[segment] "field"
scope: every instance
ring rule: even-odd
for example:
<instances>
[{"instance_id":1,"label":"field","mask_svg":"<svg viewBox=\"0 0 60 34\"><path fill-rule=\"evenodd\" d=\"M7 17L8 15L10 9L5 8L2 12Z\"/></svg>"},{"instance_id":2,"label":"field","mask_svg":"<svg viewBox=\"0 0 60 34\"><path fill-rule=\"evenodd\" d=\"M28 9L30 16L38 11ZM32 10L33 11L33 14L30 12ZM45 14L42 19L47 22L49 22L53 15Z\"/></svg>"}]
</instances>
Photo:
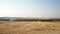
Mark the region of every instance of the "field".
<instances>
[{"instance_id":1,"label":"field","mask_svg":"<svg viewBox=\"0 0 60 34\"><path fill-rule=\"evenodd\" d=\"M7 21L0 21L0 34L60 34L60 22L19 22Z\"/></svg>"}]
</instances>

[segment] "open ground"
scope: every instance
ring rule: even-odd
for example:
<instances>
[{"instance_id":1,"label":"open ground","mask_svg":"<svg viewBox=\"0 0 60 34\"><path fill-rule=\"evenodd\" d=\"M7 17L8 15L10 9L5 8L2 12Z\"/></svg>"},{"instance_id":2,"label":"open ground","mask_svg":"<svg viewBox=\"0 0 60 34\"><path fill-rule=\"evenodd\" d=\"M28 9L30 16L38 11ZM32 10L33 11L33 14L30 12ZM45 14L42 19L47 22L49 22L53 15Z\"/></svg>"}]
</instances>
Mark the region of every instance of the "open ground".
<instances>
[{"instance_id":1,"label":"open ground","mask_svg":"<svg viewBox=\"0 0 60 34\"><path fill-rule=\"evenodd\" d=\"M19 22L7 21L0 21L0 34L60 34L60 22Z\"/></svg>"}]
</instances>

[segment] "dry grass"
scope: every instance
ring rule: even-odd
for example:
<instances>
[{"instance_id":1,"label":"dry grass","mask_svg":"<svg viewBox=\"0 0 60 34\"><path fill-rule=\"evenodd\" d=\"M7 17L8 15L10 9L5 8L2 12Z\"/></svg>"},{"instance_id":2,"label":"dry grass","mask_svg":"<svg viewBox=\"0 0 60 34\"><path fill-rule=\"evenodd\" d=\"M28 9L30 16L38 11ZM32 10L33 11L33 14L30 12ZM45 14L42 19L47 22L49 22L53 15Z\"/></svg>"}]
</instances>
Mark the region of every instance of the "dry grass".
<instances>
[{"instance_id":1,"label":"dry grass","mask_svg":"<svg viewBox=\"0 0 60 34\"><path fill-rule=\"evenodd\" d=\"M60 22L14 22L4 21L0 21L0 34L60 34Z\"/></svg>"}]
</instances>

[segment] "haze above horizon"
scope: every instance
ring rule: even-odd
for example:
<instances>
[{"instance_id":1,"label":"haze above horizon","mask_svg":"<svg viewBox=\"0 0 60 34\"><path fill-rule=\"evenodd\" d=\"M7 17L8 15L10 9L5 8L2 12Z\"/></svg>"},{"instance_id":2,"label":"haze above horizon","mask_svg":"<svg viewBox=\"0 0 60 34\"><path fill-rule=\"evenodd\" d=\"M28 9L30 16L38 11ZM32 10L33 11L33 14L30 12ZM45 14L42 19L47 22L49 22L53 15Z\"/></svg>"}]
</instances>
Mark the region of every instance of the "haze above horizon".
<instances>
[{"instance_id":1,"label":"haze above horizon","mask_svg":"<svg viewBox=\"0 0 60 34\"><path fill-rule=\"evenodd\" d=\"M44 17L48 18L46 17L51 18L60 18L60 0L0 0L0 17L41 17L46 18Z\"/></svg>"}]
</instances>

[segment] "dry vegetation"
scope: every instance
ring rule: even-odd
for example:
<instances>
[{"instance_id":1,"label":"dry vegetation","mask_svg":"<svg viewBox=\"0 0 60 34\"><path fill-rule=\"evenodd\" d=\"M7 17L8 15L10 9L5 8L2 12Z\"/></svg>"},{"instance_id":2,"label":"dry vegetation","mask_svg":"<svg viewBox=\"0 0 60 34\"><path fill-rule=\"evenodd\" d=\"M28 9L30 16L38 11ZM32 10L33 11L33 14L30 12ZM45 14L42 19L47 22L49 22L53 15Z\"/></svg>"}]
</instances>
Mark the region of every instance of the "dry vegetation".
<instances>
[{"instance_id":1,"label":"dry vegetation","mask_svg":"<svg viewBox=\"0 0 60 34\"><path fill-rule=\"evenodd\" d=\"M14 22L10 21L12 22L6 21L0 21L0 34L60 34L60 22Z\"/></svg>"}]
</instances>

